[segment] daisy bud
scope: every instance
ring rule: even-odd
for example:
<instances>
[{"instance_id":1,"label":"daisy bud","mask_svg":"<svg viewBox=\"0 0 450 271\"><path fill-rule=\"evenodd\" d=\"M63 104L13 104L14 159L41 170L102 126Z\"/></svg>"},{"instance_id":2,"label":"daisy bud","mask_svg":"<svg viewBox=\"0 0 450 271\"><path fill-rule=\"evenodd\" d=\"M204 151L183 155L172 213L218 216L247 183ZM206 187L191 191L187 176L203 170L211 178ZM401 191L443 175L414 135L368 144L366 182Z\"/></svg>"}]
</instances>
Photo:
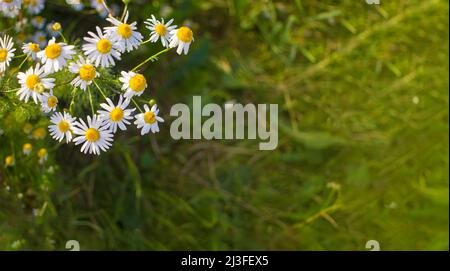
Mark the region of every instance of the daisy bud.
<instances>
[{"instance_id":1,"label":"daisy bud","mask_svg":"<svg viewBox=\"0 0 450 271\"><path fill-rule=\"evenodd\" d=\"M44 128L40 127L38 128L36 128L32 133L32 138L36 140L39 140L44 139L47 134L46 130Z\"/></svg>"},{"instance_id":2,"label":"daisy bud","mask_svg":"<svg viewBox=\"0 0 450 271\"><path fill-rule=\"evenodd\" d=\"M14 166L15 162L15 160L13 156L7 156L5 159L5 165L6 167L10 167Z\"/></svg>"},{"instance_id":3,"label":"daisy bud","mask_svg":"<svg viewBox=\"0 0 450 271\"><path fill-rule=\"evenodd\" d=\"M32 148L32 144L28 143L27 143L23 145L23 154L28 156L29 155L31 154L33 146Z\"/></svg>"},{"instance_id":4,"label":"daisy bud","mask_svg":"<svg viewBox=\"0 0 450 271\"><path fill-rule=\"evenodd\" d=\"M32 124L28 123L25 123L23 127L23 132L27 134L30 134L33 129L33 128Z\"/></svg>"},{"instance_id":5,"label":"daisy bud","mask_svg":"<svg viewBox=\"0 0 450 271\"><path fill-rule=\"evenodd\" d=\"M40 94L44 92L45 88L43 84L41 83L39 83L35 85L34 90L35 92L40 93Z\"/></svg>"},{"instance_id":6,"label":"daisy bud","mask_svg":"<svg viewBox=\"0 0 450 271\"><path fill-rule=\"evenodd\" d=\"M60 23L56 22L57 23L54 23L51 27L52 30L56 32L61 30L62 27Z\"/></svg>"},{"instance_id":7,"label":"daisy bud","mask_svg":"<svg viewBox=\"0 0 450 271\"><path fill-rule=\"evenodd\" d=\"M42 164L48 159L48 153L47 149L43 148L41 148L38 152L37 154L39 158L39 163Z\"/></svg>"}]
</instances>

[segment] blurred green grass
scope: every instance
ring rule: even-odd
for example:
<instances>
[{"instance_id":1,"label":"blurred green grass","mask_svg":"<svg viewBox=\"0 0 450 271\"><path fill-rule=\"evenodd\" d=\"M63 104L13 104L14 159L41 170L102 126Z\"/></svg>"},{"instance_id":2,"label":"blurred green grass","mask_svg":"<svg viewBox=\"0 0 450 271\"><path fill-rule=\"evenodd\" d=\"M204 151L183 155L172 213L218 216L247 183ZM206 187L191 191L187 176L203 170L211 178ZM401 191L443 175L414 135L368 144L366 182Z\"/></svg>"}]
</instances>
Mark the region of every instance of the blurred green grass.
<instances>
[{"instance_id":1,"label":"blurred green grass","mask_svg":"<svg viewBox=\"0 0 450 271\"><path fill-rule=\"evenodd\" d=\"M17 202L0 202L0 248L9 249L14 240L24 240L23 249L63 249L67 239L79 240L83 249L168 250L364 250L366 241L373 239L380 241L382 250L447 250L449 233L448 110L448 39L448 0L383 1L381 6L371 6L362 1L319 1L307 0L285 1L257 0L201 1L191 0L145 2L132 0L131 9L133 18L145 18L169 4L173 11L171 16L191 24L197 38L189 57L168 57L147 70L153 94L160 104L167 120L170 106L179 102L190 103L193 95L202 95L203 102L278 103L281 107L279 146L275 152L259 152L255 141L175 141L170 138L168 123L159 135L143 138L135 136L135 130L118 137L112 151L99 158L86 158L70 147L60 147L55 153L59 171L51 181L55 187L44 216L35 218ZM156 49L131 55L124 68ZM90 16L73 34L99 23ZM56 13L56 6L49 13L64 22L64 13Z\"/></svg>"}]
</instances>

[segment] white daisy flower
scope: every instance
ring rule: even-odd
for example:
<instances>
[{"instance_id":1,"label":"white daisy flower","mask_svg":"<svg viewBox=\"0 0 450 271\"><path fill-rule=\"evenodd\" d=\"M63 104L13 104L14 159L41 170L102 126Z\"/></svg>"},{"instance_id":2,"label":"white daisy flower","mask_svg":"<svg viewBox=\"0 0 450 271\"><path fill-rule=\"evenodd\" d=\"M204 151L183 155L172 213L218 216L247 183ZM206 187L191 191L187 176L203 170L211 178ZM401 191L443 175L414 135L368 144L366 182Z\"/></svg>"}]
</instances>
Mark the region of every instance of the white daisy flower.
<instances>
[{"instance_id":1,"label":"white daisy flower","mask_svg":"<svg viewBox=\"0 0 450 271\"><path fill-rule=\"evenodd\" d=\"M84 8L84 6L82 2L78 0L79 1L75 0L66 0L66 3L70 5L74 10L79 11L83 10Z\"/></svg>"},{"instance_id":2,"label":"white daisy flower","mask_svg":"<svg viewBox=\"0 0 450 271\"><path fill-rule=\"evenodd\" d=\"M184 26L180 28L175 30L171 30L171 41L169 45L170 48L174 48L177 47L177 52L180 56L184 51L185 56L188 53L190 45L194 40L193 33L191 29L187 27Z\"/></svg>"},{"instance_id":3,"label":"white daisy flower","mask_svg":"<svg viewBox=\"0 0 450 271\"><path fill-rule=\"evenodd\" d=\"M120 49L122 53L126 51L129 52L133 50L138 48L143 39L142 33L137 32L137 21L130 24L127 23L129 15L129 12L127 11L123 22L116 19L110 15L107 20L115 26L109 27L105 27L105 34L109 35L120 45Z\"/></svg>"},{"instance_id":4,"label":"white daisy flower","mask_svg":"<svg viewBox=\"0 0 450 271\"><path fill-rule=\"evenodd\" d=\"M136 120L133 124L137 125L138 130L142 128L141 133L142 136L146 134L151 130L152 133L156 133L160 131L159 130L158 122L165 122L162 118L158 116L159 112L157 105L153 105L151 109L149 109L148 104L144 105L145 113L138 114L135 116Z\"/></svg>"},{"instance_id":5,"label":"white daisy flower","mask_svg":"<svg viewBox=\"0 0 450 271\"><path fill-rule=\"evenodd\" d=\"M104 6L103 1L104 0L93 0L89 1L91 2L91 7L95 9L97 9Z\"/></svg>"},{"instance_id":6,"label":"white daisy flower","mask_svg":"<svg viewBox=\"0 0 450 271\"><path fill-rule=\"evenodd\" d=\"M8 10L13 8L20 9L22 4L22 0L0 0L0 9L3 10Z\"/></svg>"},{"instance_id":7,"label":"white daisy flower","mask_svg":"<svg viewBox=\"0 0 450 271\"><path fill-rule=\"evenodd\" d=\"M150 35L150 41L154 43L161 39L161 44L162 42L163 47L168 47L171 37L171 32L177 28L177 26L175 25L170 25L172 24L174 20L172 19L165 23L163 18L161 21L155 19L154 15L151 15L151 19L147 19L145 23L147 28L151 31Z\"/></svg>"},{"instance_id":8,"label":"white daisy flower","mask_svg":"<svg viewBox=\"0 0 450 271\"><path fill-rule=\"evenodd\" d=\"M100 75L96 70L95 66L93 66L89 60L86 60L82 57L80 57L78 61L70 63L69 67L69 71L78 75L71 83L73 86L81 88L82 90L86 90L88 86L92 84L93 80Z\"/></svg>"},{"instance_id":9,"label":"white daisy flower","mask_svg":"<svg viewBox=\"0 0 450 271\"><path fill-rule=\"evenodd\" d=\"M5 17L10 18L15 18L19 15L20 9L14 6L9 6L11 7L0 8L0 10Z\"/></svg>"},{"instance_id":10,"label":"white daisy flower","mask_svg":"<svg viewBox=\"0 0 450 271\"><path fill-rule=\"evenodd\" d=\"M11 37L7 36L3 36L3 38L0 38L0 73L5 72L7 67L8 67L11 60L14 56L15 54L13 53L17 50L16 49L12 47L14 46L13 40Z\"/></svg>"},{"instance_id":11,"label":"white daisy flower","mask_svg":"<svg viewBox=\"0 0 450 271\"><path fill-rule=\"evenodd\" d=\"M104 35L99 27L96 27L97 35L91 31L87 33L92 37L85 37L84 40L89 43L83 45L82 49L89 60L97 67L100 65L105 68L116 65L114 59L121 60L120 46L111 39L108 35Z\"/></svg>"},{"instance_id":12,"label":"white daisy flower","mask_svg":"<svg viewBox=\"0 0 450 271\"><path fill-rule=\"evenodd\" d=\"M47 73L51 73L56 72L63 69L67 64L67 60L71 60L74 53L75 55L74 46L72 45L67 45L64 43L56 43L53 37L49 42L46 48L37 54L37 56L41 61L44 66L44 68Z\"/></svg>"},{"instance_id":13,"label":"white daisy flower","mask_svg":"<svg viewBox=\"0 0 450 271\"><path fill-rule=\"evenodd\" d=\"M69 113L65 112L64 113L56 112L51 116L50 120L52 124L48 126L50 133L51 136L56 140L60 142L65 138L67 143L71 142L72 138L72 130L75 124L76 120L76 118L72 117Z\"/></svg>"},{"instance_id":14,"label":"white daisy flower","mask_svg":"<svg viewBox=\"0 0 450 271\"><path fill-rule=\"evenodd\" d=\"M36 60L37 57L37 53L41 51L40 48L39 44L30 42L31 43L25 43L22 47L23 52L29 57L30 57L34 60Z\"/></svg>"},{"instance_id":15,"label":"white daisy flower","mask_svg":"<svg viewBox=\"0 0 450 271\"><path fill-rule=\"evenodd\" d=\"M27 18L23 18L19 20L16 20L16 22L14 27L16 32L23 32L22 31L28 24L28 20ZM22 34L24 33L20 33Z\"/></svg>"},{"instance_id":16,"label":"white daisy flower","mask_svg":"<svg viewBox=\"0 0 450 271\"><path fill-rule=\"evenodd\" d=\"M99 117L105 121L105 126L110 129L114 133L116 133L118 126L122 131L126 130L126 125L130 125L129 120L133 120L131 115L136 109L126 109L130 103L130 99L123 99L122 95L120 95L118 104L116 105L107 97L107 103L103 103L99 105L105 110L98 110Z\"/></svg>"},{"instance_id":17,"label":"white daisy flower","mask_svg":"<svg viewBox=\"0 0 450 271\"><path fill-rule=\"evenodd\" d=\"M53 94L53 90L49 90L51 91L49 93L43 92L40 98L41 103L41 107L42 111L46 113L50 113L51 111L55 111L57 107L58 103L58 98Z\"/></svg>"},{"instance_id":18,"label":"white daisy flower","mask_svg":"<svg viewBox=\"0 0 450 271\"><path fill-rule=\"evenodd\" d=\"M40 47L45 47L47 44L47 36L45 32L41 31L38 31L33 35L32 40L33 42L39 44Z\"/></svg>"},{"instance_id":19,"label":"white daisy flower","mask_svg":"<svg viewBox=\"0 0 450 271\"><path fill-rule=\"evenodd\" d=\"M41 98L42 94L45 89L51 89L55 86L54 81L55 83L55 78L46 78L47 74L44 70L38 63L34 69L32 67L25 72L26 73L20 72L18 73L17 77L21 86L20 90L17 93L19 99L28 102L29 98L32 97L36 105Z\"/></svg>"},{"instance_id":20,"label":"white daisy flower","mask_svg":"<svg viewBox=\"0 0 450 271\"><path fill-rule=\"evenodd\" d=\"M138 74L134 72L131 71L127 73L127 72L122 71L121 74L122 75L119 79L119 81L123 83L122 90L125 91L124 96L125 98L130 99L134 96L138 96L142 95L147 87L147 83L146 79L142 74Z\"/></svg>"},{"instance_id":21,"label":"white daisy flower","mask_svg":"<svg viewBox=\"0 0 450 271\"><path fill-rule=\"evenodd\" d=\"M27 8L28 12L31 14L38 14L44 9L45 5L45 0L24 0L23 3Z\"/></svg>"},{"instance_id":22,"label":"white daisy flower","mask_svg":"<svg viewBox=\"0 0 450 271\"><path fill-rule=\"evenodd\" d=\"M38 29L42 29L45 25L46 21L46 19L41 16L36 16L31 20L31 24Z\"/></svg>"},{"instance_id":23,"label":"white daisy flower","mask_svg":"<svg viewBox=\"0 0 450 271\"><path fill-rule=\"evenodd\" d=\"M113 132L106 127L104 121L95 115L91 118L89 115L87 118L87 125L81 118L80 121L75 123L74 133L79 136L73 140L76 146L77 145L83 144L81 148L81 152L86 153L92 154L99 155L101 151L106 151L112 146L113 136Z\"/></svg>"}]
</instances>

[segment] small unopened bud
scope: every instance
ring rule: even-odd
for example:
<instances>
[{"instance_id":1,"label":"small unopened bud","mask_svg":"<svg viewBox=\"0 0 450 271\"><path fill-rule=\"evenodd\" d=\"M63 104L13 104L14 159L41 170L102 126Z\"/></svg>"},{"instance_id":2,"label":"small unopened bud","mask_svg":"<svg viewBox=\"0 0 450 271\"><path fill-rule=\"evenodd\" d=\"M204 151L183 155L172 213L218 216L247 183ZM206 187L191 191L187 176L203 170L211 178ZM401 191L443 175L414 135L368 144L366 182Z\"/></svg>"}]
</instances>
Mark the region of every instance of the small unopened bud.
<instances>
[{"instance_id":1,"label":"small unopened bud","mask_svg":"<svg viewBox=\"0 0 450 271\"><path fill-rule=\"evenodd\" d=\"M60 23L56 22L57 23L54 23L51 27L52 30L56 32L61 30L62 27Z\"/></svg>"},{"instance_id":2,"label":"small unopened bud","mask_svg":"<svg viewBox=\"0 0 450 271\"><path fill-rule=\"evenodd\" d=\"M148 103L151 105L149 106L152 106L156 104L156 101L153 99L151 99L151 101L150 99Z\"/></svg>"},{"instance_id":3,"label":"small unopened bud","mask_svg":"<svg viewBox=\"0 0 450 271\"><path fill-rule=\"evenodd\" d=\"M35 85L34 90L35 92L39 93L43 93L45 89L44 85L41 83L39 83Z\"/></svg>"}]
</instances>

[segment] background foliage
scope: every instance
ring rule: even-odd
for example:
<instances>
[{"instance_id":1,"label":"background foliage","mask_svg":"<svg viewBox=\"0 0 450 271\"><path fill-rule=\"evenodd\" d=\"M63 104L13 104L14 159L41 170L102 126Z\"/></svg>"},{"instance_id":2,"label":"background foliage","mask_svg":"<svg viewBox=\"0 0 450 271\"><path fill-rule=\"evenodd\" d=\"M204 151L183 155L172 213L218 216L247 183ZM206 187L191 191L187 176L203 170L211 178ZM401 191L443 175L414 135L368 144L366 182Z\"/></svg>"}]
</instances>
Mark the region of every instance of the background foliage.
<instances>
[{"instance_id":1,"label":"background foliage","mask_svg":"<svg viewBox=\"0 0 450 271\"><path fill-rule=\"evenodd\" d=\"M35 159L19 159L22 144L30 140L21 129L25 122L44 127L48 124L34 107L21 105L12 93L0 95L0 126L5 132L0 138L0 158L15 152L18 162L14 168L0 168L0 249L30 249L63 250L66 240L80 240L81 249L137 250L363 250L367 239L379 240L382 250L447 250L449 242L448 93L449 17L448 0L416 0L383 1L381 6L371 6L362 1L352 1L196 0L152 1L133 0L130 6L132 18L142 21L152 13L167 15L193 27L196 40L189 55L185 57L165 56L148 67L145 74L150 80L151 98L156 98L167 121L160 134L141 138L134 128L117 138L112 150L100 157L87 157L71 146L59 146L51 139L33 141L36 146L46 146L50 151L49 162L40 166ZM170 106L178 102L192 103L192 95L201 95L204 102L276 103L280 105L280 142L277 151L259 152L255 141L173 141L169 134ZM91 12L78 13L55 1L47 1L46 17L62 23L65 33L74 41L103 20ZM161 48L150 46L130 55L120 65L126 69Z\"/></svg>"}]
</instances>

